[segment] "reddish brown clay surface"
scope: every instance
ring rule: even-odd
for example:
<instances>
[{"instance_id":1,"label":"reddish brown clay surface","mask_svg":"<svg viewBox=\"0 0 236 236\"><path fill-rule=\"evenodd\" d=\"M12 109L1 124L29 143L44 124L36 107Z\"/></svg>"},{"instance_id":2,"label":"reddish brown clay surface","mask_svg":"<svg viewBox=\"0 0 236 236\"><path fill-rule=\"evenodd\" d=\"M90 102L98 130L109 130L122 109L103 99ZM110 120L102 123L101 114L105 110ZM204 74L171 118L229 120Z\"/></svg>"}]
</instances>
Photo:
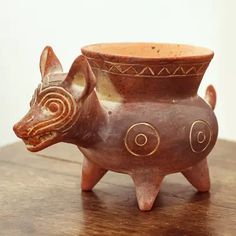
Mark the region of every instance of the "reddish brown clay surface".
<instances>
[{"instance_id":1,"label":"reddish brown clay surface","mask_svg":"<svg viewBox=\"0 0 236 236\"><path fill-rule=\"evenodd\" d=\"M108 170L125 173L131 176L135 185L137 198L140 210L150 210L157 195L163 178L170 173L181 172L198 191L208 191L210 187L209 171L206 158L216 142L218 130L217 121L213 111L216 101L216 94L213 86L208 86L204 100L197 95L198 88L205 72L213 56L213 52L208 49L186 45L172 44L142 43L121 43L117 44L102 44L92 45L82 48L82 55L75 60L68 73L63 73L61 64L50 47L46 47L41 55L40 68L42 76L42 82L36 90L31 102L31 108L24 118L14 126L14 130L18 137L22 138L29 151L38 151L58 142L66 142L76 144L84 156L81 187L85 191L90 191Z\"/></svg>"}]
</instances>

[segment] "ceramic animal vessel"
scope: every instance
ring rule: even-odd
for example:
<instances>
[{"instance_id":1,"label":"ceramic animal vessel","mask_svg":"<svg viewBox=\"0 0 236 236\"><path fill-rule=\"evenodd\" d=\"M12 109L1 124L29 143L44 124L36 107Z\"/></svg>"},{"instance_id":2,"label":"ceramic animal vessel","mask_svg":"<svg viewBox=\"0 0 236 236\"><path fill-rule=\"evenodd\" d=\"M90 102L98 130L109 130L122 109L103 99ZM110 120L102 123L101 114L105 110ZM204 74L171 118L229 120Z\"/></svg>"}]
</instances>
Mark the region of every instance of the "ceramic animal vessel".
<instances>
[{"instance_id":1,"label":"ceramic animal vessel","mask_svg":"<svg viewBox=\"0 0 236 236\"><path fill-rule=\"evenodd\" d=\"M40 68L42 79L32 98L29 111L23 119L14 126L14 130L17 136L23 139L29 151L38 151L59 142L75 143L84 155L81 189L85 191L91 190L108 170L125 173L131 176L134 182L139 208L144 211L151 209L160 188L161 182L166 175L180 171L198 191L209 191L210 185L207 157L216 142L218 129L216 118L213 111L216 101L216 94L212 85L207 88L205 100L197 95L198 88L205 72L213 56L213 52L209 49L187 45L148 43L116 43L112 44L100 44L87 46L82 48L82 54L73 63L68 73L63 73L61 64L50 46L43 50L40 61Z\"/></svg>"}]
</instances>

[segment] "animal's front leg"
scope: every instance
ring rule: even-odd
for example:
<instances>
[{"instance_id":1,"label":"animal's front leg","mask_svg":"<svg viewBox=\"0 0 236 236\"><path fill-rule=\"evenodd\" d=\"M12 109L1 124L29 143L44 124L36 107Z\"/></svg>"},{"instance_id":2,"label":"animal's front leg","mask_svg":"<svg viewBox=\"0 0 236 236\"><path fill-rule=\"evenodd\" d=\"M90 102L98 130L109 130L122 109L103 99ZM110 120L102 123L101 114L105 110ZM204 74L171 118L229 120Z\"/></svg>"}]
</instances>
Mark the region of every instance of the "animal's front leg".
<instances>
[{"instance_id":1,"label":"animal's front leg","mask_svg":"<svg viewBox=\"0 0 236 236\"><path fill-rule=\"evenodd\" d=\"M136 173L132 173L132 177L135 185L136 191L136 195L140 211L147 211L151 210L155 200L160 188L160 186L164 176L163 175L159 173L159 170L153 169L147 169L141 170L137 171L134 172Z\"/></svg>"},{"instance_id":2,"label":"animal's front leg","mask_svg":"<svg viewBox=\"0 0 236 236\"><path fill-rule=\"evenodd\" d=\"M108 171L104 169L95 164L89 160L85 157L84 158L82 168L82 172L81 189L84 191L91 191L92 189L99 181L104 175L104 174Z\"/></svg>"},{"instance_id":3,"label":"animal's front leg","mask_svg":"<svg viewBox=\"0 0 236 236\"><path fill-rule=\"evenodd\" d=\"M210 180L208 167L207 158L206 158L196 165L187 169L187 170L182 171L182 173L186 178L197 190L201 192L205 192L210 190Z\"/></svg>"}]
</instances>

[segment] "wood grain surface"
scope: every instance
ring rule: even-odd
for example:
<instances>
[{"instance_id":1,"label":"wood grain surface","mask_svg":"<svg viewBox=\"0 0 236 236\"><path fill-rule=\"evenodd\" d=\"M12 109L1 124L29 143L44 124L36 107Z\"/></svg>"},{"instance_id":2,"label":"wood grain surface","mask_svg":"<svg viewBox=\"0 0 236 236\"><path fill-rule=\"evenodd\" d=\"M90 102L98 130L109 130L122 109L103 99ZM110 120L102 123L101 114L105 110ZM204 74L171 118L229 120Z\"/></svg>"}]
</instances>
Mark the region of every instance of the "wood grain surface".
<instances>
[{"instance_id":1,"label":"wood grain surface","mask_svg":"<svg viewBox=\"0 0 236 236\"><path fill-rule=\"evenodd\" d=\"M194 235L236 235L236 143L220 140L209 157L212 185L211 192L203 194L196 193L195 189L179 174L174 174L165 178L153 210L149 212L140 212L138 209L132 180L126 175L110 172L98 183L93 192L80 192L80 178L82 155L75 146L64 144L58 144L38 153L31 153L26 150L23 143L16 143L0 149L0 207L0 236L45 235L66 235L104 235Z\"/></svg>"}]
</instances>

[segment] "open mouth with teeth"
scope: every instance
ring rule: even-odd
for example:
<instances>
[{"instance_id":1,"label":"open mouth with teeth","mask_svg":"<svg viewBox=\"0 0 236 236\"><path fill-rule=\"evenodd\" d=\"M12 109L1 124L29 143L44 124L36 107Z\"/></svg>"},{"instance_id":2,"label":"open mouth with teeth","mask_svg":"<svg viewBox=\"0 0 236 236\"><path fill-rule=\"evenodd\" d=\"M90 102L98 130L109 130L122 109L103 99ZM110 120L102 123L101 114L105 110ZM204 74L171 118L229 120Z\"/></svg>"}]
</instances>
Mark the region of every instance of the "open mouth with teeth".
<instances>
[{"instance_id":1,"label":"open mouth with teeth","mask_svg":"<svg viewBox=\"0 0 236 236\"><path fill-rule=\"evenodd\" d=\"M39 151L55 143L56 142L55 138L57 137L56 132L46 132L48 133L41 134L36 136L30 137L26 139L26 138L23 139L24 143L25 143L28 150L34 152Z\"/></svg>"}]
</instances>

